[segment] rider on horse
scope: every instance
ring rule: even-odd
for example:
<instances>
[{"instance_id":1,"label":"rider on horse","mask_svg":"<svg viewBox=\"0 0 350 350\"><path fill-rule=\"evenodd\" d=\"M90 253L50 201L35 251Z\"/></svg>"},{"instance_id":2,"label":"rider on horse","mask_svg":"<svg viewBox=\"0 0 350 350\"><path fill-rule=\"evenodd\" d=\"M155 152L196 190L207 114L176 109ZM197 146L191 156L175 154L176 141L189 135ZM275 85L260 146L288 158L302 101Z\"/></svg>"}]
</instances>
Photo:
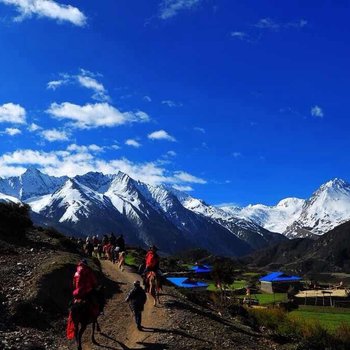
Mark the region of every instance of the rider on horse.
<instances>
[{"instance_id":1,"label":"rider on horse","mask_svg":"<svg viewBox=\"0 0 350 350\"><path fill-rule=\"evenodd\" d=\"M91 303L91 312L97 316L99 313L99 306L93 295L94 292L98 285L97 279L92 269L88 265L86 259L82 259L77 265L77 269L74 275L73 279L73 283L74 291L73 290L74 303L80 302L82 301L86 301Z\"/></svg>"},{"instance_id":2,"label":"rider on horse","mask_svg":"<svg viewBox=\"0 0 350 350\"><path fill-rule=\"evenodd\" d=\"M147 285L148 273L152 271L156 273L157 277L161 275L159 267L160 262L160 258L158 254L157 255L158 248L154 245L149 248L149 249L146 255L145 260L145 269L143 273L144 280L144 284L146 287L146 291L147 289Z\"/></svg>"}]
</instances>

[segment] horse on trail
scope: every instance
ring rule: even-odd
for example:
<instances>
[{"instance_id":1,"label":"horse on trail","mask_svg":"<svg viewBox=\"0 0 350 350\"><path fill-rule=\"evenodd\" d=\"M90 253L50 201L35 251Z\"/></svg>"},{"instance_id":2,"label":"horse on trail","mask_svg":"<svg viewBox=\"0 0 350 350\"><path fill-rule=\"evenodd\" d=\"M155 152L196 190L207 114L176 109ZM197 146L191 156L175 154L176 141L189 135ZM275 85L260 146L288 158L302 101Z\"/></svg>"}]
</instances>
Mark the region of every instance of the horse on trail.
<instances>
[{"instance_id":1,"label":"horse on trail","mask_svg":"<svg viewBox=\"0 0 350 350\"><path fill-rule=\"evenodd\" d=\"M89 324L92 324L92 338L91 336L92 343L96 344L94 335L96 326L99 333L101 331L97 319L99 315L103 310L105 303L105 297L102 289L100 288L93 291L86 300L75 303L71 306L67 329L67 336L69 340L75 338L77 345L77 350L82 350L82 346L81 342L82 336L86 329Z\"/></svg>"},{"instance_id":2,"label":"horse on trail","mask_svg":"<svg viewBox=\"0 0 350 350\"><path fill-rule=\"evenodd\" d=\"M159 293L160 289L161 291L161 286L160 282L159 277L154 271L149 271L147 274L146 278L147 292L148 293L153 297L154 301L154 305L155 307L157 303L160 304Z\"/></svg>"}]
</instances>

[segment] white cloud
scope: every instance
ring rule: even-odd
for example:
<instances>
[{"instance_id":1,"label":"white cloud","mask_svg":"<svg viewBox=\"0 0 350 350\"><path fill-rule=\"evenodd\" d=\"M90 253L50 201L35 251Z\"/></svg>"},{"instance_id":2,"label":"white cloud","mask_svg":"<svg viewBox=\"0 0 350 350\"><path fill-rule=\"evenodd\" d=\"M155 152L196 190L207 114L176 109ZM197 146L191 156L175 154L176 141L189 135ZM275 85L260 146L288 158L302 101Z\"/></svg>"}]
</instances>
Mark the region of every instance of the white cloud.
<instances>
[{"instance_id":1,"label":"white cloud","mask_svg":"<svg viewBox=\"0 0 350 350\"><path fill-rule=\"evenodd\" d=\"M175 102L171 100L163 100L161 103L166 105L171 108L180 107L182 106L182 103Z\"/></svg>"},{"instance_id":2,"label":"white cloud","mask_svg":"<svg viewBox=\"0 0 350 350\"><path fill-rule=\"evenodd\" d=\"M55 1L51 0L0 0L3 3L7 5L13 5L19 13L19 16L15 18L16 21L20 21L31 16L36 15L39 17L45 17L61 22L66 21L71 23L77 26L85 26L87 18L79 9L70 5L60 4Z\"/></svg>"},{"instance_id":3,"label":"white cloud","mask_svg":"<svg viewBox=\"0 0 350 350\"><path fill-rule=\"evenodd\" d=\"M60 104L56 103L52 103L50 107L46 112L57 119L67 119L72 121L72 126L82 129L85 129L101 127L112 127L135 122L146 122L150 120L149 116L144 112L140 111L136 112L120 112L118 109L107 103L103 103L87 104L82 106L66 102Z\"/></svg>"},{"instance_id":4,"label":"white cloud","mask_svg":"<svg viewBox=\"0 0 350 350\"><path fill-rule=\"evenodd\" d=\"M188 192L190 191L193 191L193 188L190 186L175 185L172 186L175 190Z\"/></svg>"},{"instance_id":5,"label":"white cloud","mask_svg":"<svg viewBox=\"0 0 350 350\"><path fill-rule=\"evenodd\" d=\"M194 130L200 132L204 134L206 133L206 130L204 128L200 127L194 127Z\"/></svg>"},{"instance_id":6,"label":"white cloud","mask_svg":"<svg viewBox=\"0 0 350 350\"><path fill-rule=\"evenodd\" d=\"M166 155L169 156L174 157L178 154L174 151L171 150L167 152Z\"/></svg>"},{"instance_id":7,"label":"white cloud","mask_svg":"<svg viewBox=\"0 0 350 350\"><path fill-rule=\"evenodd\" d=\"M105 88L102 83L98 82L96 79L86 75L78 75L77 77L79 84L83 87L93 90L94 92L93 98L97 100L103 101L107 101L110 99Z\"/></svg>"},{"instance_id":8,"label":"white cloud","mask_svg":"<svg viewBox=\"0 0 350 350\"><path fill-rule=\"evenodd\" d=\"M148 135L148 138L154 140L165 140L175 142L176 140L173 136L169 135L165 130L158 130L153 132Z\"/></svg>"},{"instance_id":9,"label":"white cloud","mask_svg":"<svg viewBox=\"0 0 350 350\"><path fill-rule=\"evenodd\" d=\"M199 178L188 173L183 171L176 171L174 177L175 175L175 178L180 180L183 182L194 183L201 184L205 184L206 182L206 180Z\"/></svg>"},{"instance_id":10,"label":"white cloud","mask_svg":"<svg viewBox=\"0 0 350 350\"><path fill-rule=\"evenodd\" d=\"M49 130L45 130L41 132L41 136L45 139L50 142L59 141L68 141L69 139L69 135L64 131L60 131L56 129L51 129Z\"/></svg>"},{"instance_id":11,"label":"white cloud","mask_svg":"<svg viewBox=\"0 0 350 350\"><path fill-rule=\"evenodd\" d=\"M26 113L25 109L18 104L9 103L5 103L7 104L0 105L0 123L6 122L10 123L19 124L25 124L26 122Z\"/></svg>"},{"instance_id":12,"label":"white cloud","mask_svg":"<svg viewBox=\"0 0 350 350\"><path fill-rule=\"evenodd\" d=\"M232 37L242 40L247 39L248 35L247 33L240 31L234 31L232 32L231 33L231 37Z\"/></svg>"},{"instance_id":13,"label":"white cloud","mask_svg":"<svg viewBox=\"0 0 350 350\"><path fill-rule=\"evenodd\" d=\"M129 146L137 148L141 147L141 144L137 141L133 139L129 139L125 141L125 144Z\"/></svg>"},{"instance_id":14,"label":"white cloud","mask_svg":"<svg viewBox=\"0 0 350 350\"><path fill-rule=\"evenodd\" d=\"M34 132L38 130L42 129L40 126L34 123L32 123L28 126L28 130L31 132Z\"/></svg>"},{"instance_id":15,"label":"white cloud","mask_svg":"<svg viewBox=\"0 0 350 350\"><path fill-rule=\"evenodd\" d=\"M189 10L193 9L197 6L203 1L201 0L162 0L161 4L160 2L160 7L159 18L165 20L175 16L181 11L185 10Z\"/></svg>"},{"instance_id":16,"label":"white cloud","mask_svg":"<svg viewBox=\"0 0 350 350\"><path fill-rule=\"evenodd\" d=\"M324 117L324 113L322 108L320 106L316 105L312 107L310 112L312 116L320 118L323 118Z\"/></svg>"},{"instance_id":17,"label":"white cloud","mask_svg":"<svg viewBox=\"0 0 350 350\"><path fill-rule=\"evenodd\" d=\"M281 26L280 24L274 21L269 18L262 18L264 19L260 19L255 25L257 28L264 29L279 30Z\"/></svg>"},{"instance_id":18,"label":"white cloud","mask_svg":"<svg viewBox=\"0 0 350 350\"><path fill-rule=\"evenodd\" d=\"M54 80L47 83L47 89L55 90L59 87L63 85L67 84L67 80L63 80L64 79L60 80Z\"/></svg>"},{"instance_id":19,"label":"white cloud","mask_svg":"<svg viewBox=\"0 0 350 350\"><path fill-rule=\"evenodd\" d=\"M6 128L5 131L5 133L11 136L14 136L22 133L20 129L16 128Z\"/></svg>"},{"instance_id":20,"label":"white cloud","mask_svg":"<svg viewBox=\"0 0 350 350\"><path fill-rule=\"evenodd\" d=\"M88 146L73 144L72 144L67 147L67 151L76 152L86 152L90 151L95 152L102 152L104 151L104 147L99 146L95 144L88 145Z\"/></svg>"},{"instance_id":21,"label":"white cloud","mask_svg":"<svg viewBox=\"0 0 350 350\"><path fill-rule=\"evenodd\" d=\"M269 18L263 18L258 21L254 26L260 29L266 29L271 30L278 31L281 29L286 29L291 28L300 29L306 26L309 23L305 20L303 19L282 23L276 22Z\"/></svg>"},{"instance_id":22,"label":"white cloud","mask_svg":"<svg viewBox=\"0 0 350 350\"><path fill-rule=\"evenodd\" d=\"M102 76L100 74L91 72L85 69L80 69L79 74L73 75L66 73L61 73L60 75L63 79L55 80L51 81L47 83L47 89L55 90L59 87L70 84L74 84L92 90L93 92L92 98L99 101L109 101L110 98L106 89L102 83L97 80L97 76L98 77Z\"/></svg>"},{"instance_id":23,"label":"white cloud","mask_svg":"<svg viewBox=\"0 0 350 350\"><path fill-rule=\"evenodd\" d=\"M206 181L183 171L176 171L172 173L163 167L161 162L156 161L141 163L136 163L124 158L118 159L114 159L107 161L98 157L97 155L92 154L91 146L79 146L75 144L68 146L66 150L46 152L37 150L26 149L4 154L0 158L0 176L7 176L18 175L24 172L25 168L31 165L35 166L49 175L60 176L67 175L72 176L85 174L90 171L98 171L107 174L114 174L121 171L127 174L133 178L153 185L168 184L182 186L188 186L188 183L205 184Z\"/></svg>"}]
</instances>

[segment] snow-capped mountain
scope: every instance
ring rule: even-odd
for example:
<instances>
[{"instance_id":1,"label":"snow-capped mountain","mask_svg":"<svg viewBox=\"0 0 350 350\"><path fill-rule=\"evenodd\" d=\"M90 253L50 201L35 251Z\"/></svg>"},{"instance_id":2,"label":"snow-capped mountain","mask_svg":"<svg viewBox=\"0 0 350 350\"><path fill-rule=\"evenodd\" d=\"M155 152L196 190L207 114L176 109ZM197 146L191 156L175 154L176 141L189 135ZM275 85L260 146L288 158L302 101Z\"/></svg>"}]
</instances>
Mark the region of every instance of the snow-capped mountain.
<instances>
[{"instance_id":1,"label":"snow-capped mountain","mask_svg":"<svg viewBox=\"0 0 350 350\"><path fill-rule=\"evenodd\" d=\"M290 238L319 235L329 231L335 227L345 222L350 220L350 184L340 179L336 178L322 185L304 204L299 218L286 228L284 235Z\"/></svg>"},{"instance_id":2,"label":"snow-capped mountain","mask_svg":"<svg viewBox=\"0 0 350 350\"><path fill-rule=\"evenodd\" d=\"M278 242L284 239L282 235L270 232L251 220L242 218L228 211L223 210L217 207L208 205L204 201L197 199L176 190L177 195L184 207L202 216L213 219L216 222L227 229L240 239L246 242L255 249L261 248L273 243Z\"/></svg>"},{"instance_id":3,"label":"snow-capped mountain","mask_svg":"<svg viewBox=\"0 0 350 350\"><path fill-rule=\"evenodd\" d=\"M282 200L275 206L268 206L260 204L252 205L242 208L235 206L223 206L219 208L229 214L244 219L250 220L268 230L268 231L281 233L288 238L309 237L315 237L315 235L322 235L337 226L345 222L350 220L350 184L343 180L339 179L334 179L322 185L318 190L316 190L308 200L293 198L287 198Z\"/></svg>"},{"instance_id":4,"label":"snow-capped mountain","mask_svg":"<svg viewBox=\"0 0 350 350\"><path fill-rule=\"evenodd\" d=\"M273 232L283 233L294 221L298 219L301 213L305 200L296 198L287 198L282 200L275 206L267 206L262 204L250 205L244 208L225 206L221 207L222 210L232 215L251 220L257 224L270 231Z\"/></svg>"},{"instance_id":5,"label":"snow-capped mountain","mask_svg":"<svg viewBox=\"0 0 350 350\"><path fill-rule=\"evenodd\" d=\"M28 168L25 173L19 176L15 177L11 177L4 179L0 179L0 192L17 198L23 200L25 200L33 196L39 196L51 193L58 189L61 185L62 186L67 179L67 177L56 177L47 175L41 172L35 168Z\"/></svg>"},{"instance_id":6,"label":"snow-capped mountain","mask_svg":"<svg viewBox=\"0 0 350 350\"><path fill-rule=\"evenodd\" d=\"M350 219L350 185L343 180L335 179L320 187L309 200L305 201L297 198L288 198L281 201L275 206L253 205L244 208L232 207L216 207L167 186L153 186L134 180L124 173L105 175L101 173L93 172L71 178L67 177L55 177L44 174L32 167L20 176L0 180L0 201L21 201L31 205L33 220L38 224L54 226L68 234L79 235L105 234L109 232L122 233L126 236L129 243L145 246L151 244L157 244L164 252L169 253L188 248L201 247L218 254L229 255L241 255L284 239L284 236L274 232L284 233L287 237L296 237L303 235L321 234L341 223Z\"/></svg>"},{"instance_id":7,"label":"snow-capped mountain","mask_svg":"<svg viewBox=\"0 0 350 350\"><path fill-rule=\"evenodd\" d=\"M112 231L116 233L124 233L129 243L146 246L155 243L165 252L174 252L182 249L194 247L201 247L218 254L231 255L239 255L247 253L252 249L250 245L238 238L223 226L208 217L204 217L184 207L178 199L170 190L163 186L151 186L132 179L126 174L120 172L113 175L106 175L99 173L90 173L72 178L53 178L51 182L46 175L35 169L30 169L20 177L10 179L16 185L17 196L23 198L32 208L34 221L39 224L55 226L60 230L68 234L80 235L85 234L104 234ZM14 192L12 187L3 186L2 191ZM23 182L24 177L31 178L30 182ZM25 183L30 183L30 190L25 188ZM8 179L3 179L4 184L8 184ZM60 180L61 186L56 185Z\"/></svg>"}]
</instances>

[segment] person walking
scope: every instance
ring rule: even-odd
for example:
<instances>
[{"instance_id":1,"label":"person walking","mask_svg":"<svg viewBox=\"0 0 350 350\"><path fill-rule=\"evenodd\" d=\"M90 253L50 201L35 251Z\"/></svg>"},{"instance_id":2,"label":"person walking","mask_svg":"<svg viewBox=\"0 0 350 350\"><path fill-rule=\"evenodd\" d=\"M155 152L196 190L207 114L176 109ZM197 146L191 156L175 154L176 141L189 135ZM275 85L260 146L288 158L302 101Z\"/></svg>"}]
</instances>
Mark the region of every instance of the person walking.
<instances>
[{"instance_id":1,"label":"person walking","mask_svg":"<svg viewBox=\"0 0 350 350\"><path fill-rule=\"evenodd\" d=\"M136 324L138 329L138 330L142 330L142 313L144 309L144 305L146 302L147 298L146 294L144 290L141 286L139 281L135 281L134 283L134 287L128 294L128 295L124 301L129 302L130 307L134 315Z\"/></svg>"}]
</instances>

